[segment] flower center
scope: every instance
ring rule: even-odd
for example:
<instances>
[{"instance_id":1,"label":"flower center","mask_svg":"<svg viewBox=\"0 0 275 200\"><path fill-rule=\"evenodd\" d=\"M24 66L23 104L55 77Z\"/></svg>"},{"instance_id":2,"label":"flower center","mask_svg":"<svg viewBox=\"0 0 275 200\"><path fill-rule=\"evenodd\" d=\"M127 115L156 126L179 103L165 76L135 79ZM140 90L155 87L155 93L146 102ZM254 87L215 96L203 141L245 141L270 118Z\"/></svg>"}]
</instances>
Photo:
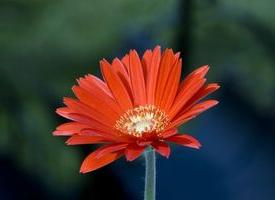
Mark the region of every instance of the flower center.
<instances>
[{"instance_id":1,"label":"flower center","mask_svg":"<svg viewBox=\"0 0 275 200\"><path fill-rule=\"evenodd\" d=\"M138 137L140 137L145 133L154 132L158 132L156 133L163 131L169 122L167 115L164 112L152 105L148 105L144 106L139 106L135 108L131 109L126 112L117 120L115 124L115 128L121 132Z\"/></svg>"}]
</instances>

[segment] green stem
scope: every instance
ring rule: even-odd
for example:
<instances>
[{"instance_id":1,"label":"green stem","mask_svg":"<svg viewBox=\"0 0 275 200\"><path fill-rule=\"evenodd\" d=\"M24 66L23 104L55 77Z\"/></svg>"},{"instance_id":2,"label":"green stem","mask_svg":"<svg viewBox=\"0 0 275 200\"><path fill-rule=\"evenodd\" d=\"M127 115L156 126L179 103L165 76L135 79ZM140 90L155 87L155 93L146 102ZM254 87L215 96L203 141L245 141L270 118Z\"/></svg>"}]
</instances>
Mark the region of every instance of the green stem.
<instances>
[{"instance_id":1,"label":"green stem","mask_svg":"<svg viewBox=\"0 0 275 200\"><path fill-rule=\"evenodd\" d=\"M154 150L150 150L145 152L146 171L145 174L145 187L144 196L144 200L155 200L156 182L156 163L155 152Z\"/></svg>"}]
</instances>

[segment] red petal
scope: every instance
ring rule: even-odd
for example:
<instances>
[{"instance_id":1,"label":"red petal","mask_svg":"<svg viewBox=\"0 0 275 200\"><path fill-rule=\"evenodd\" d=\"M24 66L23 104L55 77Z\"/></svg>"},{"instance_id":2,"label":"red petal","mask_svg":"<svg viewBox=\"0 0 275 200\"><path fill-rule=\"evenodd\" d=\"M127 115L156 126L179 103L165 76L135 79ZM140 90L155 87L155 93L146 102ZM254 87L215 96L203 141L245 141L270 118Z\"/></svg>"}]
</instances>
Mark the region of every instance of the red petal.
<instances>
[{"instance_id":1,"label":"red petal","mask_svg":"<svg viewBox=\"0 0 275 200\"><path fill-rule=\"evenodd\" d=\"M124 111L130 109L128 108L132 108L132 104L131 99L129 95L127 90L122 82L118 76L113 72L109 63L105 60L104 60L100 62L101 70L105 80L113 95L116 99L117 102Z\"/></svg>"},{"instance_id":2,"label":"red petal","mask_svg":"<svg viewBox=\"0 0 275 200\"><path fill-rule=\"evenodd\" d=\"M66 123L59 125L53 133L53 135L60 136L69 136L74 134L78 134L79 133L81 129L88 128L89 128L89 126L76 122L69 122L67 123Z\"/></svg>"},{"instance_id":3,"label":"red petal","mask_svg":"<svg viewBox=\"0 0 275 200\"><path fill-rule=\"evenodd\" d=\"M129 56L127 53L121 60L125 68L129 75L130 69Z\"/></svg>"},{"instance_id":4,"label":"red petal","mask_svg":"<svg viewBox=\"0 0 275 200\"><path fill-rule=\"evenodd\" d=\"M193 137L189 135L183 134L176 134L178 135L174 135L168 138L166 138L166 141L173 142L177 144L182 145L188 147L199 149L201 146L200 142L196 139Z\"/></svg>"},{"instance_id":5,"label":"red petal","mask_svg":"<svg viewBox=\"0 0 275 200\"><path fill-rule=\"evenodd\" d=\"M87 116L80 114L79 114L67 107L62 107L57 109L56 108L56 113L61 116L67 119L69 119L73 121L74 121L87 125L89 125L93 120ZM103 127L105 126L103 125L102 125Z\"/></svg>"},{"instance_id":6,"label":"red petal","mask_svg":"<svg viewBox=\"0 0 275 200\"><path fill-rule=\"evenodd\" d=\"M160 154L165 157L168 158L170 154L170 149L169 145L164 142L158 141L156 141L151 144L154 149Z\"/></svg>"},{"instance_id":7,"label":"red petal","mask_svg":"<svg viewBox=\"0 0 275 200\"><path fill-rule=\"evenodd\" d=\"M116 113L121 114L122 112L121 108L119 106L116 102L114 98L106 84L107 83L105 83L96 77L92 75L86 75L85 78L80 78L78 81L79 86L82 88L91 95L98 100L102 101L102 102L116 112Z\"/></svg>"},{"instance_id":8,"label":"red petal","mask_svg":"<svg viewBox=\"0 0 275 200\"><path fill-rule=\"evenodd\" d=\"M113 98L114 98L111 92L106 83L97 77L92 75L88 75L87 78L93 81L97 86L98 87L102 89L100 90L102 90L108 95Z\"/></svg>"},{"instance_id":9,"label":"red petal","mask_svg":"<svg viewBox=\"0 0 275 200\"><path fill-rule=\"evenodd\" d=\"M216 83L212 83L210 84L209 84L202 88L192 99L192 101L197 101L212 93L221 87Z\"/></svg>"},{"instance_id":10,"label":"red petal","mask_svg":"<svg viewBox=\"0 0 275 200\"><path fill-rule=\"evenodd\" d=\"M160 134L159 133L159 137L164 138L166 138L171 136L177 134L177 129L172 129L165 131Z\"/></svg>"},{"instance_id":11,"label":"red petal","mask_svg":"<svg viewBox=\"0 0 275 200\"><path fill-rule=\"evenodd\" d=\"M65 116L71 113L72 112L71 109L70 109L67 107L61 107L56 109L56 113L59 114L59 115L64 117Z\"/></svg>"},{"instance_id":12,"label":"red petal","mask_svg":"<svg viewBox=\"0 0 275 200\"><path fill-rule=\"evenodd\" d=\"M151 61L152 55L152 51L150 50L146 50L144 54L143 53L142 63L145 80L145 83L147 83L147 79L149 71Z\"/></svg>"},{"instance_id":13,"label":"red petal","mask_svg":"<svg viewBox=\"0 0 275 200\"><path fill-rule=\"evenodd\" d=\"M144 77L143 70L140 59L136 51L135 50L131 50L129 55L130 61L130 76L132 88L133 96L135 104L136 105L142 105L146 104L146 94Z\"/></svg>"},{"instance_id":14,"label":"red petal","mask_svg":"<svg viewBox=\"0 0 275 200\"><path fill-rule=\"evenodd\" d=\"M169 111L169 109L174 101L178 88L180 80L181 72L181 67L182 63L181 58L173 67L169 75L167 82L162 98L161 105L160 107L166 111Z\"/></svg>"},{"instance_id":15,"label":"red petal","mask_svg":"<svg viewBox=\"0 0 275 200\"><path fill-rule=\"evenodd\" d=\"M84 77L85 78L79 78L81 79L77 80L80 86L86 90L91 92L91 93L104 96L105 99L105 96L110 96L113 100L114 98L110 90L107 85L107 84L97 77L93 75L89 74Z\"/></svg>"},{"instance_id":16,"label":"red petal","mask_svg":"<svg viewBox=\"0 0 275 200\"><path fill-rule=\"evenodd\" d=\"M102 111L99 112L99 110L90 107L77 100L69 98L64 98L64 104L68 106L68 107L71 111L71 113L78 113L89 117L111 128L112 128L115 122L116 118L112 118L108 113L105 113Z\"/></svg>"},{"instance_id":17,"label":"red petal","mask_svg":"<svg viewBox=\"0 0 275 200\"><path fill-rule=\"evenodd\" d=\"M68 145L76 145L87 144L91 144L104 143L109 142L109 140L105 140L107 139L100 136L87 136L79 135L75 135L71 137L66 141L67 146Z\"/></svg>"},{"instance_id":18,"label":"red petal","mask_svg":"<svg viewBox=\"0 0 275 200\"><path fill-rule=\"evenodd\" d=\"M185 85L184 86L178 94L173 105L169 111L169 113L168 114L171 119L181 110L188 101L189 100L195 95L204 84L206 80L207 79L193 79L193 81L190 81L189 84Z\"/></svg>"},{"instance_id":19,"label":"red petal","mask_svg":"<svg viewBox=\"0 0 275 200\"><path fill-rule=\"evenodd\" d=\"M129 145L126 149L125 154L127 162L128 161L132 161L139 157L143 152L144 150L147 146L140 146L136 144L133 144Z\"/></svg>"},{"instance_id":20,"label":"red petal","mask_svg":"<svg viewBox=\"0 0 275 200\"><path fill-rule=\"evenodd\" d=\"M113 71L121 77L123 77L121 76L125 77L125 79L129 80L129 76L127 71L125 67L121 61L117 58L116 57L113 61L111 66L112 66Z\"/></svg>"},{"instance_id":21,"label":"red petal","mask_svg":"<svg viewBox=\"0 0 275 200\"><path fill-rule=\"evenodd\" d=\"M191 73L183 80L179 89L179 92L172 107L169 111L169 115L171 119L176 115L183 109L185 108L188 101L194 96L196 96L196 94L202 87L206 80L204 77L208 71L209 70L209 66L204 66L195 70Z\"/></svg>"},{"instance_id":22,"label":"red petal","mask_svg":"<svg viewBox=\"0 0 275 200\"><path fill-rule=\"evenodd\" d=\"M182 85L183 86L187 84L189 84L190 81L193 81L193 79L200 79L204 78L204 77L207 73L209 70L209 66L207 65L200 67L197 69L196 69L192 72L183 80Z\"/></svg>"},{"instance_id":23,"label":"red petal","mask_svg":"<svg viewBox=\"0 0 275 200\"><path fill-rule=\"evenodd\" d=\"M183 123L184 122L186 122L186 119L191 119L195 117L206 110L218 104L218 101L214 100L208 100L203 102L202 102L195 105L190 109L184 113L181 113L174 118L168 128L176 127Z\"/></svg>"},{"instance_id":24,"label":"red petal","mask_svg":"<svg viewBox=\"0 0 275 200\"><path fill-rule=\"evenodd\" d=\"M113 152L115 152L126 148L129 145L126 143L111 143L113 144L108 144L101 147L97 149L96 153L96 157L99 158L105 155L106 154Z\"/></svg>"},{"instance_id":25,"label":"red petal","mask_svg":"<svg viewBox=\"0 0 275 200\"><path fill-rule=\"evenodd\" d=\"M81 114L75 113L70 109L66 107L64 109L64 107L62 108L58 108L56 111L59 115L63 117L79 123L84 124L88 126L92 129L98 130L100 131L111 132L114 130L108 127L93 119L87 116Z\"/></svg>"},{"instance_id":26,"label":"red petal","mask_svg":"<svg viewBox=\"0 0 275 200\"><path fill-rule=\"evenodd\" d=\"M147 76L146 80L147 80L146 84L147 96L147 103L150 104L154 104L155 99L155 95L157 80L159 68L161 56L161 53L160 46L156 46L154 50L151 58L151 62L149 67Z\"/></svg>"},{"instance_id":27,"label":"red petal","mask_svg":"<svg viewBox=\"0 0 275 200\"><path fill-rule=\"evenodd\" d=\"M163 54L161 60L159 69L159 73L157 83L155 99L155 103L158 107L160 105L163 94L167 83L167 80L172 69L174 65L177 60L174 55L172 49L166 49Z\"/></svg>"},{"instance_id":28,"label":"red petal","mask_svg":"<svg viewBox=\"0 0 275 200\"><path fill-rule=\"evenodd\" d=\"M108 164L118 159L122 156L124 152L123 150L115 152L113 152L105 154L99 158L96 157L97 153L97 149L96 151L87 156L83 162L81 166L80 173L85 173L90 172L107 165Z\"/></svg>"},{"instance_id":29,"label":"red petal","mask_svg":"<svg viewBox=\"0 0 275 200\"><path fill-rule=\"evenodd\" d=\"M210 84L209 84L203 87L188 101L181 110L180 112L183 112L190 108L190 107L194 105L199 101L208 95L212 93L221 87L218 84L214 83Z\"/></svg>"},{"instance_id":30,"label":"red petal","mask_svg":"<svg viewBox=\"0 0 275 200\"><path fill-rule=\"evenodd\" d=\"M136 143L140 146L147 146L151 144L152 142L153 141L148 141L144 140L146 141L141 140L140 141L136 141Z\"/></svg>"},{"instance_id":31,"label":"red petal","mask_svg":"<svg viewBox=\"0 0 275 200\"><path fill-rule=\"evenodd\" d=\"M108 113L108 116L113 119L114 119L114 121L119 118L119 114L116 111L116 109L113 109L113 107L105 102L104 99L99 99L94 93L93 95L80 87L74 85L72 89L74 93L80 101L92 108L97 112L102 113Z\"/></svg>"},{"instance_id":32,"label":"red petal","mask_svg":"<svg viewBox=\"0 0 275 200\"><path fill-rule=\"evenodd\" d=\"M112 68L114 72L115 73L116 73L124 85L124 86L128 92L129 95L133 102L133 97L131 83L130 77L123 63L117 58L115 58L112 63Z\"/></svg>"},{"instance_id":33,"label":"red petal","mask_svg":"<svg viewBox=\"0 0 275 200\"><path fill-rule=\"evenodd\" d=\"M119 140L123 138L118 137L118 136L114 130L113 132L111 131L107 132L102 130L98 130L89 128L90 129L84 129L80 131L79 135L84 136L100 136L106 139L106 140L113 141L121 141Z\"/></svg>"}]
</instances>

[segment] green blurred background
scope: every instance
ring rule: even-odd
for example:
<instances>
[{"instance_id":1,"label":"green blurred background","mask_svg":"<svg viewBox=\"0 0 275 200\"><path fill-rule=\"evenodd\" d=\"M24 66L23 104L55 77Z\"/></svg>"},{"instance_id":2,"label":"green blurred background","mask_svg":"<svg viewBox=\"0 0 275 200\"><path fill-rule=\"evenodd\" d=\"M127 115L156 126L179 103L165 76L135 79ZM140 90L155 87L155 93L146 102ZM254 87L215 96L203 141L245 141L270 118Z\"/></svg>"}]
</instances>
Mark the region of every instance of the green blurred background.
<instances>
[{"instance_id":1,"label":"green blurred background","mask_svg":"<svg viewBox=\"0 0 275 200\"><path fill-rule=\"evenodd\" d=\"M176 159L166 160L159 159L166 168L159 168L158 199L222 199L241 199L246 200L267 199L275 199L274 147L275 101L275 25L274 0L238 0L233 1L221 0L166 0L132 0L95 0L91 1L53 0L0 0L0 159L0 199L107 199L111 197L118 199L142 199L143 181L143 159L130 164L123 160L94 173L82 176L78 172L82 160L94 147L69 147L64 144L65 139L53 137L51 133L63 120L54 113L55 109L62 105L62 96L72 96L71 88L77 78L88 73L99 74L98 61L103 58L109 59L120 57L133 47L141 53L147 48L152 48L159 43L164 48L168 47L181 52L184 59L183 76L202 64L211 64L209 79L220 83L222 88L215 97L222 101L219 106L183 128L201 139L205 147L202 152L176 149L174 154L188 155ZM173 170L172 166L181 166L181 162L185 163L174 175L167 172ZM235 181L230 180L229 172L236 176ZM257 166L250 171L253 162ZM186 175L185 166L190 173ZM198 154L203 155L198 159ZM220 173L216 174L218 168Z\"/></svg>"}]
</instances>

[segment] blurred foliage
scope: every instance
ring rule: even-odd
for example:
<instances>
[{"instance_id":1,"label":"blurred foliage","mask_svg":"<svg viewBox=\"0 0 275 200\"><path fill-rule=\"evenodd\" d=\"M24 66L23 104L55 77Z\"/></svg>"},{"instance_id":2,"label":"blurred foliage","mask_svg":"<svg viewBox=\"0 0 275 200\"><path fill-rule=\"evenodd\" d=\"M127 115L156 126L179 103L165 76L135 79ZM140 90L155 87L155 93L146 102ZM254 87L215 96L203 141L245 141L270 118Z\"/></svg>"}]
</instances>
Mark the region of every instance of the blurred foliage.
<instances>
[{"instance_id":1,"label":"blurred foliage","mask_svg":"<svg viewBox=\"0 0 275 200\"><path fill-rule=\"evenodd\" d=\"M275 16L273 10L275 3L271 0L265 0L261 1L253 0L228 1L224 0L216 0L214 1L198 1L194 6L195 13L194 14L193 44L192 49L192 62L196 64L209 63L211 64L215 72L209 74L214 74L215 80L219 79L220 83L227 82L231 89L249 104L251 104L260 115L267 115L274 118L274 113L269 110L275 110L274 100L275 96L275 60L274 56L275 48Z\"/></svg>"}]
</instances>

